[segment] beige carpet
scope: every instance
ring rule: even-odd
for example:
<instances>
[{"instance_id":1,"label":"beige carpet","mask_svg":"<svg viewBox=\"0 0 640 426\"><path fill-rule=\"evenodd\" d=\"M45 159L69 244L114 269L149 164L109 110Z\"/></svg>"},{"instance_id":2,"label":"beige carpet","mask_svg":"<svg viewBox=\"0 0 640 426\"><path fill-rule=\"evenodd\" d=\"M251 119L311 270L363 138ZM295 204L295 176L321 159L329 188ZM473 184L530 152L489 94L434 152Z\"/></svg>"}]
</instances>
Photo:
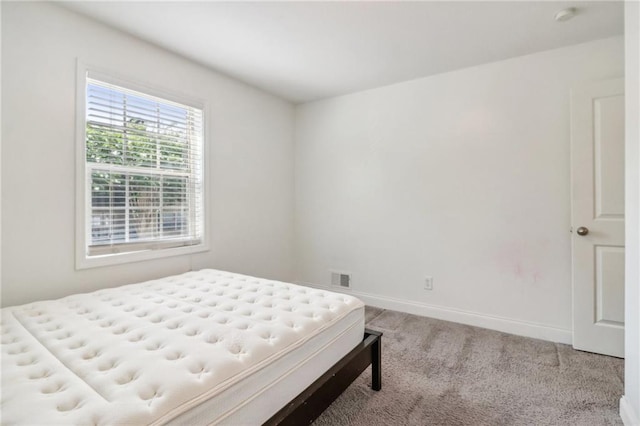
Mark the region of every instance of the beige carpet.
<instances>
[{"instance_id":1,"label":"beige carpet","mask_svg":"<svg viewBox=\"0 0 640 426\"><path fill-rule=\"evenodd\" d=\"M473 327L375 308L367 308L367 327L383 331L383 389L379 392L370 390L370 369L361 375L316 421L315 426L342 425L474 425L622 425L618 412L618 403L623 391L623 360L574 350L568 346Z\"/></svg>"}]
</instances>

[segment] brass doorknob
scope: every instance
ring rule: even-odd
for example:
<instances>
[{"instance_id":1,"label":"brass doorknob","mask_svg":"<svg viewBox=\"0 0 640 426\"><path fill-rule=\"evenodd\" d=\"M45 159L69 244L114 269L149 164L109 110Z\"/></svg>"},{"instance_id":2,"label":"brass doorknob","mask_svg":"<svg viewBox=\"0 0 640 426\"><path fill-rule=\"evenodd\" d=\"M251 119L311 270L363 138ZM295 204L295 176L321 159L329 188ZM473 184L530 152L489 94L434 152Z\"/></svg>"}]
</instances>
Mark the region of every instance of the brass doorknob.
<instances>
[{"instance_id":1,"label":"brass doorknob","mask_svg":"<svg viewBox=\"0 0 640 426\"><path fill-rule=\"evenodd\" d=\"M589 229L585 227L578 227L576 231L578 235L583 236L587 235L589 233Z\"/></svg>"}]
</instances>

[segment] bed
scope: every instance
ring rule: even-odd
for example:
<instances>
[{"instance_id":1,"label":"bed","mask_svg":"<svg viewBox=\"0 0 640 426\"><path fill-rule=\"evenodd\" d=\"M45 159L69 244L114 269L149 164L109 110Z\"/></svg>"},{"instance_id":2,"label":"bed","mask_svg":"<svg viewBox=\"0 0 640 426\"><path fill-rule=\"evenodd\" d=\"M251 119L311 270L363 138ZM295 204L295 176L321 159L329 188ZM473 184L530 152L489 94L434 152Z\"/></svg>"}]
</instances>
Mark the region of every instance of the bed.
<instances>
[{"instance_id":1,"label":"bed","mask_svg":"<svg viewBox=\"0 0 640 426\"><path fill-rule=\"evenodd\" d=\"M178 425L209 424L302 424L311 422L371 363L373 370L373 389L380 390L380 333L364 330L364 304L354 297L301 286L209 269L55 300L2 309L2 382L1 421L3 425L20 424L81 424L100 425L123 424Z\"/></svg>"}]
</instances>

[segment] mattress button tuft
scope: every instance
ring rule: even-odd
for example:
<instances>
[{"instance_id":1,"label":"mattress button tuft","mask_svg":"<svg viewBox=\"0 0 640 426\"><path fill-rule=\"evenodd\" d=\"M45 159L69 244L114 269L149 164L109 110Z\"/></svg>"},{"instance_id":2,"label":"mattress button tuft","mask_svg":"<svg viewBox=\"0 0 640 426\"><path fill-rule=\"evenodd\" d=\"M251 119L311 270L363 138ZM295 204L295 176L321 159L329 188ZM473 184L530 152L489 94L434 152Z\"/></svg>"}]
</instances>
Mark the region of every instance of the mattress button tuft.
<instances>
[{"instance_id":1,"label":"mattress button tuft","mask_svg":"<svg viewBox=\"0 0 640 426\"><path fill-rule=\"evenodd\" d=\"M130 338L129 337L129 341L134 343L137 342L141 341L147 338L146 337L144 334L138 334L136 335L135 335Z\"/></svg>"},{"instance_id":2,"label":"mattress button tuft","mask_svg":"<svg viewBox=\"0 0 640 426\"><path fill-rule=\"evenodd\" d=\"M190 337L195 336L201 333L199 329L188 329L184 334Z\"/></svg>"},{"instance_id":3,"label":"mattress button tuft","mask_svg":"<svg viewBox=\"0 0 640 426\"><path fill-rule=\"evenodd\" d=\"M197 375L200 377L204 374L209 372L208 371L204 364L199 364L195 365L191 368L189 370L192 374Z\"/></svg>"},{"instance_id":4,"label":"mattress button tuft","mask_svg":"<svg viewBox=\"0 0 640 426\"><path fill-rule=\"evenodd\" d=\"M68 338L72 336L73 335L69 332L67 332L62 334L57 337L57 340L63 340Z\"/></svg>"},{"instance_id":5,"label":"mattress button tuft","mask_svg":"<svg viewBox=\"0 0 640 426\"><path fill-rule=\"evenodd\" d=\"M16 355L26 353L29 349L29 347L25 345L18 348L9 349L7 352L8 355Z\"/></svg>"},{"instance_id":6,"label":"mattress button tuft","mask_svg":"<svg viewBox=\"0 0 640 426\"><path fill-rule=\"evenodd\" d=\"M141 392L139 394L140 399L147 401L150 401L150 403L155 399L161 396L161 394L157 389L153 390L154 389L150 390L149 390Z\"/></svg>"},{"instance_id":7,"label":"mattress button tuft","mask_svg":"<svg viewBox=\"0 0 640 426\"><path fill-rule=\"evenodd\" d=\"M208 337L207 337L205 341L210 344L215 344L219 343L221 339L218 337L213 335Z\"/></svg>"},{"instance_id":8,"label":"mattress button tuft","mask_svg":"<svg viewBox=\"0 0 640 426\"><path fill-rule=\"evenodd\" d=\"M135 380L137 379L137 374L132 372L131 372L126 375L118 378L116 379L116 383L119 385L124 385L130 383Z\"/></svg>"},{"instance_id":9,"label":"mattress button tuft","mask_svg":"<svg viewBox=\"0 0 640 426\"><path fill-rule=\"evenodd\" d=\"M69 349L73 350L82 348L82 347L86 346L86 341L82 340L70 344Z\"/></svg>"},{"instance_id":10,"label":"mattress button tuft","mask_svg":"<svg viewBox=\"0 0 640 426\"><path fill-rule=\"evenodd\" d=\"M51 371L46 369L43 370L38 372L30 374L28 377L31 380L38 380L47 378L51 376Z\"/></svg>"},{"instance_id":11,"label":"mattress button tuft","mask_svg":"<svg viewBox=\"0 0 640 426\"><path fill-rule=\"evenodd\" d=\"M157 342L156 343L146 346L146 350L150 351L154 351L160 349L164 347L161 343Z\"/></svg>"},{"instance_id":12,"label":"mattress button tuft","mask_svg":"<svg viewBox=\"0 0 640 426\"><path fill-rule=\"evenodd\" d=\"M82 355L82 359L86 360L90 360L94 358L98 355L99 355L99 352L95 351L90 351L88 352L87 352Z\"/></svg>"},{"instance_id":13,"label":"mattress button tuft","mask_svg":"<svg viewBox=\"0 0 640 426\"><path fill-rule=\"evenodd\" d=\"M76 409L80 406L80 402L82 402L78 399L75 399L71 401L70 402L61 404L57 406L57 410L61 412L71 411L72 410Z\"/></svg>"},{"instance_id":14,"label":"mattress button tuft","mask_svg":"<svg viewBox=\"0 0 640 426\"><path fill-rule=\"evenodd\" d=\"M49 394L58 393L64 391L64 387L62 383L52 383L54 384L47 385L41 389L41 393L45 394Z\"/></svg>"},{"instance_id":15,"label":"mattress button tuft","mask_svg":"<svg viewBox=\"0 0 640 426\"><path fill-rule=\"evenodd\" d=\"M108 371L116 367L117 363L115 360L112 360L98 366L98 370L104 372L104 371Z\"/></svg>"},{"instance_id":16,"label":"mattress button tuft","mask_svg":"<svg viewBox=\"0 0 640 426\"><path fill-rule=\"evenodd\" d=\"M172 352L168 354L165 357L167 360L174 361L181 359L184 357L184 354L180 352Z\"/></svg>"},{"instance_id":17,"label":"mattress button tuft","mask_svg":"<svg viewBox=\"0 0 640 426\"><path fill-rule=\"evenodd\" d=\"M16 364L18 366L24 367L36 364L38 360L37 359L36 357L32 357L24 359L24 358L17 361Z\"/></svg>"}]
</instances>

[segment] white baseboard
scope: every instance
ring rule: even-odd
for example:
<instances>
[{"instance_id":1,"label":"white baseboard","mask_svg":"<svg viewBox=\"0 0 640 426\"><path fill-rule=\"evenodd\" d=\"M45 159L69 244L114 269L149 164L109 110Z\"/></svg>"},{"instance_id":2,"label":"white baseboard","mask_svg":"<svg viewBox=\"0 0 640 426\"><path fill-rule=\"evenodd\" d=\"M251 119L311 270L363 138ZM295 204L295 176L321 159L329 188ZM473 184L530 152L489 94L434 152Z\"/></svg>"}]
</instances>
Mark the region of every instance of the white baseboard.
<instances>
[{"instance_id":1,"label":"white baseboard","mask_svg":"<svg viewBox=\"0 0 640 426\"><path fill-rule=\"evenodd\" d=\"M620 400L620 415L625 426L640 426L640 419L636 413L634 413L633 407L629 403L626 397L623 395Z\"/></svg>"},{"instance_id":2,"label":"white baseboard","mask_svg":"<svg viewBox=\"0 0 640 426\"><path fill-rule=\"evenodd\" d=\"M431 305L413 301L355 291L347 290L331 286L323 286L305 282L295 281L300 285L349 294L359 298L368 305L380 308L393 310L438 319L480 327L517 335L572 345L572 331L540 324L493 316L446 307Z\"/></svg>"}]
</instances>

